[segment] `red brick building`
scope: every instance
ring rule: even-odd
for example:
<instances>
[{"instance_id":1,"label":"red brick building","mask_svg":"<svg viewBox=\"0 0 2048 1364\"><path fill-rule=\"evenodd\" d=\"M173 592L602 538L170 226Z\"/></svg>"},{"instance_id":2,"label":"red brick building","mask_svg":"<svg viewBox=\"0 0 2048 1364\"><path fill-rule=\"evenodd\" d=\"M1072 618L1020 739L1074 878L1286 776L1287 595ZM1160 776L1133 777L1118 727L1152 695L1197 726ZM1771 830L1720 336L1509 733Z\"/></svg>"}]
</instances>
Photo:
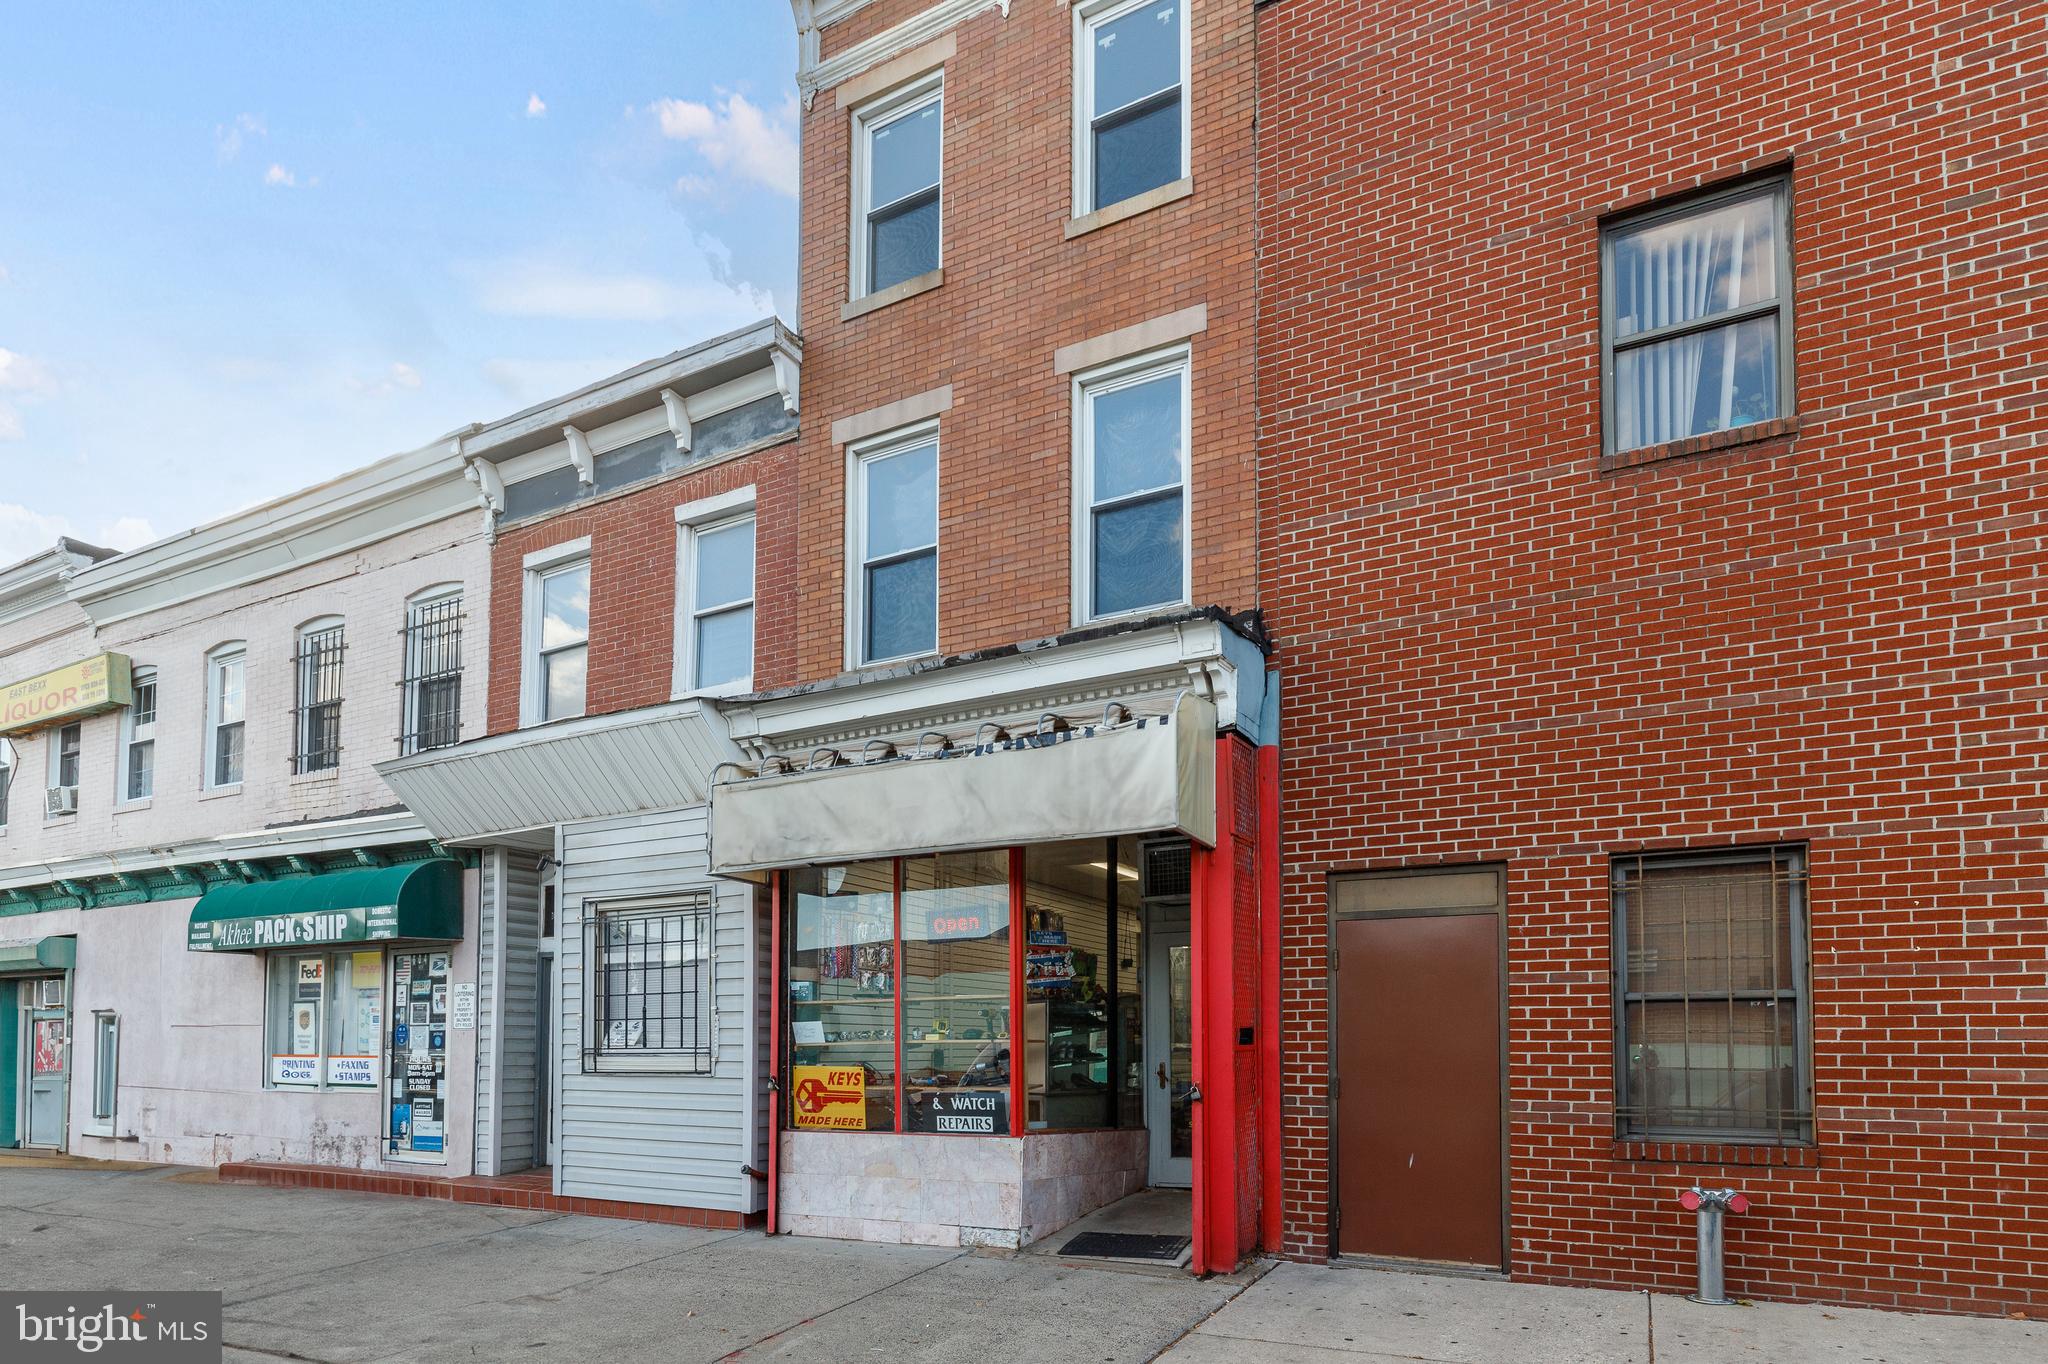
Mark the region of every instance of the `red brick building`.
<instances>
[{"instance_id":1,"label":"red brick building","mask_svg":"<svg viewBox=\"0 0 2048 1364\"><path fill-rule=\"evenodd\" d=\"M2048 145L2037 126L2048 61L2038 9L1960 4L1452 5L1276 0L1258 9L1260 584L1284 681L1284 1249L1480 1262L1529 1280L1678 1291L1692 1285L1693 1222L1673 1198L1693 1182L1744 1189L1755 1204L1727 1230L1731 1293L1939 1310L2039 1312L2048 1302L2048 792L2042 771L2043 477Z\"/></svg>"}]
</instances>

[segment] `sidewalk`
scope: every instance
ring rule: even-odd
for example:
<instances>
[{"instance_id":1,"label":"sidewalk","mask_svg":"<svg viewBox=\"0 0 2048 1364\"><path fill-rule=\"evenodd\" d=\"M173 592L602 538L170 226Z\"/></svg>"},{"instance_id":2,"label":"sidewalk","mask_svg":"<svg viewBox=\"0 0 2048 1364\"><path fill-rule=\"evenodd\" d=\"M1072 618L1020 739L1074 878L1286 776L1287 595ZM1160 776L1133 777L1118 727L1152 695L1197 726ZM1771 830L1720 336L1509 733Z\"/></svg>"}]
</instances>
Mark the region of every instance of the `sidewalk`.
<instances>
[{"instance_id":1,"label":"sidewalk","mask_svg":"<svg viewBox=\"0 0 2048 1364\"><path fill-rule=\"evenodd\" d=\"M1336 1267L1281 1264L1159 1357L1167 1364L1377 1364L1448 1361L1452 1364L1866 1364L2014 1364L2048 1359L2048 1322L1901 1314L1848 1308L1767 1304L1711 1308L1673 1297Z\"/></svg>"}]
</instances>

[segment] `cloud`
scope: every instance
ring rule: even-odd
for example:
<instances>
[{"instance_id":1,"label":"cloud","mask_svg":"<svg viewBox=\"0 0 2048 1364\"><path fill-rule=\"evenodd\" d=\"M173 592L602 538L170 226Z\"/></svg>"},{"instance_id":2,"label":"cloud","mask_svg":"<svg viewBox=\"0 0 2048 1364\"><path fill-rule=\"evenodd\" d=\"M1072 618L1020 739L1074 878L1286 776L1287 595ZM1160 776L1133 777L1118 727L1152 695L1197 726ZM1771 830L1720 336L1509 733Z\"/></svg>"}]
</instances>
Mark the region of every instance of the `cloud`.
<instances>
[{"instance_id":1,"label":"cloud","mask_svg":"<svg viewBox=\"0 0 2048 1364\"><path fill-rule=\"evenodd\" d=\"M5 401L0 401L0 441L17 441L25 439L26 434L19 411L11 404Z\"/></svg>"},{"instance_id":2,"label":"cloud","mask_svg":"<svg viewBox=\"0 0 2048 1364\"><path fill-rule=\"evenodd\" d=\"M531 119L545 117L548 107L537 93L530 93L525 109L526 117Z\"/></svg>"},{"instance_id":3,"label":"cloud","mask_svg":"<svg viewBox=\"0 0 2048 1364\"><path fill-rule=\"evenodd\" d=\"M5 286L11 283L11 276L8 270L4 265L0 265L0 286Z\"/></svg>"},{"instance_id":4,"label":"cloud","mask_svg":"<svg viewBox=\"0 0 2048 1364\"><path fill-rule=\"evenodd\" d=\"M716 106L666 97L647 107L657 118L663 137L690 145L712 168L730 177L762 186L780 195L796 197L799 153L795 130L799 115L794 94L786 97L780 110L772 115L736 92L720 98Z\"/></svg>"},{"instance_id":5,"label":"cloud","mask_svg":"<svg viewBox=\"0 0 2048 1364\"><path fill-rule=\"evenodd\" d=\"M419 390L423 384L423 376L412 366L402 362L393 362L382 375L374 379L352 377L347 380L348 386L356 392L370 396L385 396L401 390Z\"/></svg>"},{"instance_id":6,"label":"cloud","mask_svg":"<svg viewBox=\"0 0 2048 1364\"><path fill-rule=\"evenodd\" d=\"M264 174L264 185L274 187L295 188L299 184L295 174L277 163L272 163Z\"/></svg>"},{"instance_id":7,"label":"cloud","mask_svg":"<svg viewBox=\"0 0 2048 1364\"><path fill-rule=\"evenodd\" d=\"M96 534L84 535L64 516L39 513L21 504L0 502L0 565L8 565L54 548L60 537L70 537L122 551L134 549L160 538L145 517L124 516L100 523Z\"/></svg>"},{"instance_id":8,"label":"cloud","mask_svg":"<svg viewBox=\"0 0 2048 1364\"><path fill-rule=\"evenodd\" d=\"M743 324L773 311L772 297L765 291L739 280L678 282L640 273L605 273L530 261L507 263L478 273L475 297L480 308L496 315L582 321L633 322L684 322L691 330L717 331Z\"/></svg>"},{"instance_id":9,"label":"cloud","mask_svg":"<svg viewBox=\"0 0 2048 1364\"><path fill-rule=\"evenodd\" d=\"M49 397L57 391L57 381L47 365L35 358L0 347L0 395L11 395L31 401ZM0 396L0 441L18 441L25 438L26 432L19 408L5 396Z\"/></svg>"},{"instance_id":10,"label":"cloud","mask_svg":"<svg viewBox=\"0 0 2048 1364\"><path fill-rule=\"evenodd\" d=\"M229 123L217 125L215 131L216 162L224 164L233 160L241 153L245 139L267 137L267 128L261 116L241 112Z\"/></svg>"}]
</instances>

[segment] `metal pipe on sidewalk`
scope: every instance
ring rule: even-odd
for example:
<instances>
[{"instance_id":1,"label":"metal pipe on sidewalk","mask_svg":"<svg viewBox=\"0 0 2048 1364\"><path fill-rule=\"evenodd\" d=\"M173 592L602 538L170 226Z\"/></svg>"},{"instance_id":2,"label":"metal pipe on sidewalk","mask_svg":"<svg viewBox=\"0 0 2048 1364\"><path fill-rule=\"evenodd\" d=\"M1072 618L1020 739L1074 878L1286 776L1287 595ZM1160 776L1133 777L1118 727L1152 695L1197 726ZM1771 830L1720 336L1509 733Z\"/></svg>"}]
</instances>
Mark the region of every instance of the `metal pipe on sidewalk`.
<instances>
[{"instance_id":1,"label":"metal pipe on sidewalk","mask_svg":"<svg viewBox=\"0 0 2048 1364\"><path fill-rule=\"evenodd\" d=\"M1748 1197L1735 1189L1709 1190L1697 1185L1679 1195L1680 1205L1698 1214L1696 1235L1698 1286L1688 1300L1706 1305L1732 1305L1732 1300L1725 1296L1724 1251L1724 1216L1728 1213L1742 1213L1750 1207Z\"/></svg>"}]
</instances>

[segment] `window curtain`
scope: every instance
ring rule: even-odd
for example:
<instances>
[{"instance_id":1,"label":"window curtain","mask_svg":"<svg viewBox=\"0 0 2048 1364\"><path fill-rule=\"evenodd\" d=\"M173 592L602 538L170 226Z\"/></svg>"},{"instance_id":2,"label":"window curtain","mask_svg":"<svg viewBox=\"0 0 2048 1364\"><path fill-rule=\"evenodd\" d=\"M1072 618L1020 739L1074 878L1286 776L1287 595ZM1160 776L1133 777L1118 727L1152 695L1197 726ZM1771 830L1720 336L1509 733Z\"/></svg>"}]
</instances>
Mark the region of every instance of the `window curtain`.
<instances>
[{"instance_id":1,"label":"window curtain","mask_svg":"<svg viewBox=\"0 0 2048 1364\"><path fill-rule=\"evenodd\" d=\"M1636 348L1618 362L1624 392L1616 417L1617 448L1630 449L1673 441L1730 425L1735 390L1737 350L1735 328L1705 330ZM1693 321L1739 306L1750 214L1714 214L1645 235L1624 257L1634 304L1628 330L1632 334ZM1703 373L1710 359L1716 364L1718 383L1702 384Z\"/></svg>"}]
</instances>

